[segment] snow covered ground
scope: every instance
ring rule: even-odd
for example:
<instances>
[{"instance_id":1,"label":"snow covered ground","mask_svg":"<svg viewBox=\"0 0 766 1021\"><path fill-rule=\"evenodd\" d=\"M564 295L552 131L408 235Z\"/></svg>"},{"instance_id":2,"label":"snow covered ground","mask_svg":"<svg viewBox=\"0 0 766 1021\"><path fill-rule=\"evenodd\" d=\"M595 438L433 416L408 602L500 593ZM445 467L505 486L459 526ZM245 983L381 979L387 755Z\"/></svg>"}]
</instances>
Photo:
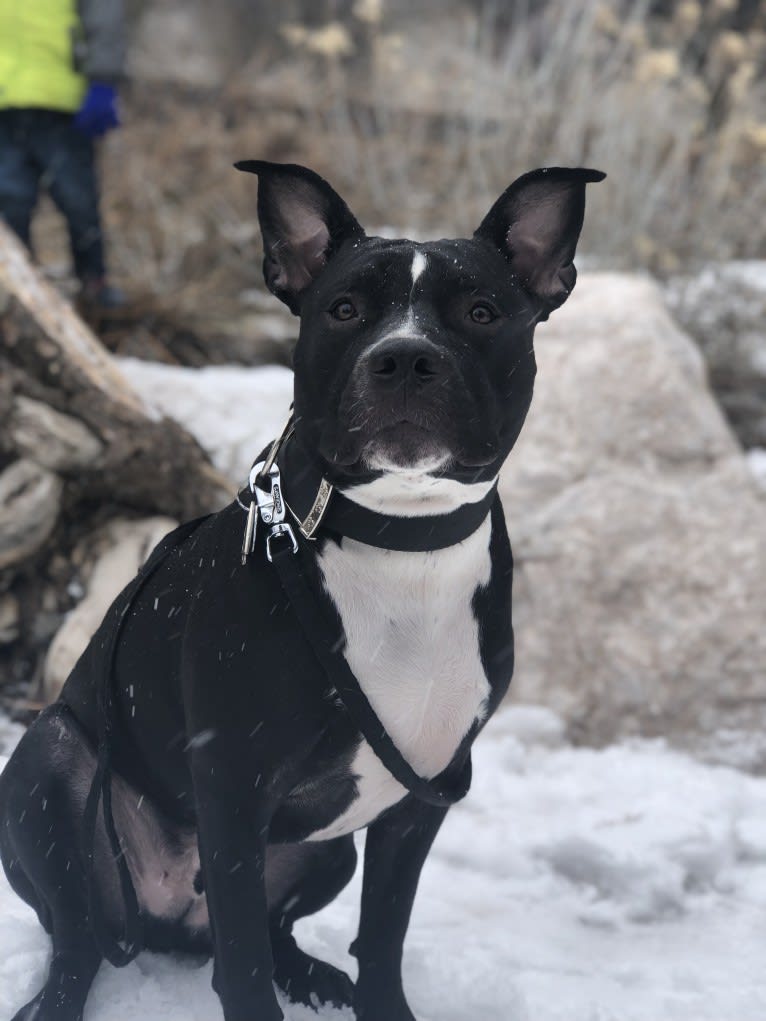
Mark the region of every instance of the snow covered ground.
<instances>
[{"instance_id":1,"label":"snow covered ground","mask_svg":"<svg viewBox=\"0 0 766 1021\"><path fill-rule=\"evenodd\" d=\"M121 369L135 389L150 406L160 413L173 417L193 435L208 453L219 469L234 480L244 479L256 456L278 434L287 418L292 399L293 375L291 370L280 366L249 368L234 366L217 366L197 370L126 358L119 360Z\"/></svg>"},{"instance_id":2,"label":"snow covered ground","mask_svg":"<svg viewBox=\"0 0 766 1021\"><path fill-rule=\"evenodd\" d=\"M764 1021L766 1004L766 781L728 768L706 765L655 742L632 742L596 751L565 745L559 721L546 710L518 707L504 710L490 725L476 746L474 787L465 804L453 809L426 865L406 947L405 981L418 1021ZM223 1015L210 987L211 965L194 960L144 954L122 972L104 964L93 989L85 1021L213 1021ZM34 917L1 880L0 885L0 1018L5 1020L40 987L46 966L49 942ZM300 924L299 935L307 949L352 971L354 961L346 953L358 917L359 873L351 885L325 912ZM351 1013L284 1005L288 1021L350 1021Z\"/></svg>"}]
</instances>

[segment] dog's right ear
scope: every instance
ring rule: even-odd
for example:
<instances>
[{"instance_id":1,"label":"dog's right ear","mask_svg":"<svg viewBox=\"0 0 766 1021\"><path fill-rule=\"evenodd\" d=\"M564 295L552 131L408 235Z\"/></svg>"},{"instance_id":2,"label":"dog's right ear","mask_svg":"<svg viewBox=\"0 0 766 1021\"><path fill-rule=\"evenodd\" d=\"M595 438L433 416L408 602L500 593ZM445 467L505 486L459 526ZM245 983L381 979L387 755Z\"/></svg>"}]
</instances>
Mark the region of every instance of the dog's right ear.
<instances>
[{"instance_id":1,"label":"dog's right ear","mask_svg":"<svg viewBox=\"0 0 766 1021\"><path fill-rule=\"evenodd\" d=\"M565 301L574 286L577 275L573 260L584 217L586 184L603 181L606 174L593 169L552 167L533 171L518 178L497 200L475 233L476 237L489 241L506 257L512 271L531 295L539 302L542 319Z\"/></svg>"},{"instance_id":2,"label":"dog's right ear","mask_svg":"<svg viewBox=\"0 0 766 1021\"><path fill-rule=\"evenodd\" d=\"M325 180L311 170L298 165L253 160L235 163L236 169L258 175L258 213L264 244L264 276L268 288L288 306L294 314L299 314L301 294L324 267L333 254L347 241L364 238L364 232L344 201Z\"/></svg>"}]
</instances>

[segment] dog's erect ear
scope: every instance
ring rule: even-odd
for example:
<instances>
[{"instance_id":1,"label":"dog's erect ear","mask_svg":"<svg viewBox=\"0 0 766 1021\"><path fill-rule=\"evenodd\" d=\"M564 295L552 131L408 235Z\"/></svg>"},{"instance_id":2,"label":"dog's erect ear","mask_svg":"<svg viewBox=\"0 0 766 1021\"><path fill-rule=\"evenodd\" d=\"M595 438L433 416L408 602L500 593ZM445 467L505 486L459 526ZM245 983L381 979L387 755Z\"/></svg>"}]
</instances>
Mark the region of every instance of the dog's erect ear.
<instances>
[{"instance_id":1,"label":"dog's erect ear","mask_svg":"<svg viewBox=\"0 0 766 1021\"><path fill-rule=\"evenodd\" d=\"M520 177L499 197L474 235L489 241L498 247L509 261L511 268L527 291L540 301L545 316L565 301L575 284L576 272L573 261L584 218L586 184L603 180L606 175L600 171L578 168L550 168L532 171Z\"/></svg>"},{"instance_id":2,"label":"dog's erect ear","mask_svg":"<svg viewBox=\"0 0 766 1021\"><path fill-rule=\"evenodd\" d=\"M264 274L267 287L297 315L300 294L322 269L328 260L345 241L365 237L364 232L346 204L328 183L312 171L299 165L274 163L253 160L235 163L236 169L257 174L259 179L258 192L258 213L264 244Z\"/></svg>"}]
</instances>

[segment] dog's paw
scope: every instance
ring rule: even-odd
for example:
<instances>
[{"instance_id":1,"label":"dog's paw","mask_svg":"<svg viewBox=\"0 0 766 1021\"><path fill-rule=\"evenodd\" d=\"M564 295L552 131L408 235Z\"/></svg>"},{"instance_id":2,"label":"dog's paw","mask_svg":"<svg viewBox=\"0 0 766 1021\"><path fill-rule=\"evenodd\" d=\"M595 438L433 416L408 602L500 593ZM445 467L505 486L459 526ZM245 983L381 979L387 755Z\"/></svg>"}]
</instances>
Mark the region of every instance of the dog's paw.
<instances>
[{"instance_id":1,"label":"dog's paw","mask_svg":"<svg viewBox=\"0 0 766 1021\"><path fill-rule=\"evenodd\" d=\"M354 997L354 984L348 975L343 971L323 961L316 960L314 970L308 978L309 1001L312 1006L317 1006L325 1004L339 1008L352 1006Z\"/></svg>"},{"instance_id":2,"label":"dog's paw","mask_svg":"<svg viewBox=\"0 0 766 1021\"><path fill-rule=\"evenodd\" d=\"M330 964L312 957L301 950L294 942L279 947L274 947L274 980L277 986L291 1001L313 1007L328 1005L340 1008L353 1005L354 997L354 984L346 973Z\"/></svg>"}]
</instances>

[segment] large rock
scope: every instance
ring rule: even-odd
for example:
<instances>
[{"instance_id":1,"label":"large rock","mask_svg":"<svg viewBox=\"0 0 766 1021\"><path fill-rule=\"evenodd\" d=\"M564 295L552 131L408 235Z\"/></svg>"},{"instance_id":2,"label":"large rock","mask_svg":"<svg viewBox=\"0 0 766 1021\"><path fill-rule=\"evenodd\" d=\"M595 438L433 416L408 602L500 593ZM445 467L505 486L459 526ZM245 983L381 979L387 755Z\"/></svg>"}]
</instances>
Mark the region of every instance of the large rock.
<instances>
[{"instance_id":1,"label":"large rock","mask_svg":"<svg viewBox=\"0 0 766 1021\"><path fill-rule=\"evenodd\" d=\"M501 487L517 563L514 604L518 655L514 698L548 705L564 715L572 731L586 740L603 741L625 733L687 733L766 722L766 507L744 458L708 388L701 355L665 312L659 289L647 279L606 274L584 276L567 305L537 332L536 348L540 370L529 420L504 472Z\"/></svg>"}]
</instances>

